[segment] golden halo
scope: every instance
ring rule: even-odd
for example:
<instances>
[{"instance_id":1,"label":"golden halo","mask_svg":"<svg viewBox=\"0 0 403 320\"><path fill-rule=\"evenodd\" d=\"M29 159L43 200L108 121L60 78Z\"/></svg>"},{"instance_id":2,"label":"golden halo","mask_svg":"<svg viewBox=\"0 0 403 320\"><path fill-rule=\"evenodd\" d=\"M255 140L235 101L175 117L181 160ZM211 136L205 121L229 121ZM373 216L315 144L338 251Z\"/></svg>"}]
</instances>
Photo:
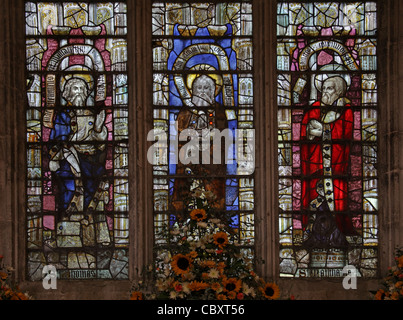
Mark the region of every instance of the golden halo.
<instances>
[{"instance_id":1,"label":"golden halo","mask_svg":"<svg viewBox=\"0 0 403 320\"><path fill-rule=\"evenodd\" d=\"M64 92L64 87L67 81L73 78L81 79L82 80L87 84L89 93L93 91L94 87L94 80L92 76L93 75L88 74L72 73L67 73L60 78L60 90ZM89 71L90 69L86 68L88 67L83 66L79 65L81 66L72 66L63 71Z\"/></svg>"},{"instance_id":2,"label":"golden halo","mask_svg":"<svg viewBox=\"0 0 403 320\"><path fill-rule=\"evenodd\" d=\"M222 76L218 74L213 73L211 74L205 74L207 76L213 79L214 80L216 85L215 96L217 96L221 90L223 85L223 81ZM193 73L188 75L187 74L186 83L187 87L190 93L192 94L192 90L193 82L199 77L204 74L198 74ZM216 70L213 66L205 64L200 64L192 67L190 70L195 71L216 71Z\"/></svg>"}]
</instances>

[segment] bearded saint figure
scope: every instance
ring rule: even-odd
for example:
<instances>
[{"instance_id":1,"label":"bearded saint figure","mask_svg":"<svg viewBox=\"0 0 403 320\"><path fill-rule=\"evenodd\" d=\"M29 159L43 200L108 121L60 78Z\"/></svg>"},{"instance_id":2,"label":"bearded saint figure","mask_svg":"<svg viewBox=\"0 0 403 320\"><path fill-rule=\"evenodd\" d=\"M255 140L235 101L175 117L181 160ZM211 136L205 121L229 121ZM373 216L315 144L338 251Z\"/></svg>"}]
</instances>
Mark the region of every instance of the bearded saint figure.
<instances>
[{"instance_id":1,"label":"bearded saint figure","mask_svg":"<svg viewBox=\"0 0 403 320\"><path fill-rule=\"evenodd\" d=\"M108 133L105 124L105 110L101 110L97 114L94 108L90 109L85 104L90 93L86 82L80 78L71 78L66 82L61 96L67 101L66 109L56 115L50 138L58 142L50 151L50 170L58 176L61 198L60 200L64 213L79 212L89 209L95 210L102 195L102 200L109 201L105 195L108 188L107 183L100 181L105 171L105 144L96 142L106 141Z\"/></svg>"},{"instance_id":2,"label":"bearded saint figure","mask_svg":"<svg viewBox=\"0 0 403 320\"><path fill-rule=\"evenodd\" d=\"M346 236L354 235L356 231L353 226L351 218L346 211L348 210L348 184L351 142L353 138L353 114L349 100L345 97L347 89L346 81L340 76L333 76L323 82L321 100L314 103L304 116L301 128L301 158L302 180L302 202L303 210L310 213L303 215L303 225L307 236L304 244L308 247L322 248L327 247L346 247L347 243Z\"/></svg>"},{"instance_id":3,"label":"bearded saint figure","mask_svg":"<svg viewBox=\"0 0 403 320\"><path fill-rule=\"evenodd\" d=\"M197 150L188 150L193 147L186 146L186 142L179 142L179 159L186 160L188 154L194 152L198 153L210 147L210 164L193 164L191 163L185 164L180 161L177 166L177 175L183 175L187 177L179 177L175 179L172 204L175 210L179 211L190 209L186 200L191 198L192 194L207 195L216 200L210 204L218 210L223 210L225 201L225 164L215 164L213 160L215 145L210 143L212 137L203 137L203 133L210 135L212 129L224 130L227 126L225 112L221 106L215 101L216 88L217 88L215 80L207 75L201 75L194 80L192 86L192 102L194 107L184 107L179 113L177 119L177 124L178 136L186 129L192 129L196 131L201 142ZM217 150L222 154L222 150ZM220 159L224 159L223 154Z\"/></svg>"}]
</instances>

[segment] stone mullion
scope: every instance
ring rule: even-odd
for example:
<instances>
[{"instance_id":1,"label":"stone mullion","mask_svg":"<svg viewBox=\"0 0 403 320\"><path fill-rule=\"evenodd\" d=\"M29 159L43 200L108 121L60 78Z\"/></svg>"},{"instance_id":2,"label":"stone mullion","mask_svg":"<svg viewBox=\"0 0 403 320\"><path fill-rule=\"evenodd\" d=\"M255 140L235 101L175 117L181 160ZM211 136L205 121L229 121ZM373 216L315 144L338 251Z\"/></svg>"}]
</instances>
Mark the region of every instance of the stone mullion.
<instances>
[{"instance_id":1,"label":"stone mullion","mask_svg":"<svg viewBox=\"0 0 403 320\"><path fill-rule=\"evenodd\" d=\"M133 279L139 278L142 271L147 264L152 263L153 255L153 188L152 167L147 160L147 151L151 143L147 141L147 134L153 128L152 97L152 49L151 26L151 0L137 0L135 4L129 5L129 17L133 17L129 22L129 61L131 89L130 94L130 147L130 221L131 243L131 275Z\"/></svg>"},{"instance_id":2,"label":"stone mullion","mask_svg":"<svg viewBox=\"0 0 403 320\"><path fill-rule=\"evenodd\" d=\"M24 68L25 64L24 37L24 26L21 22L24 16L23 1L14 1L8 0L2 2L2 8L0 15L3 27L2 34L3 39L0 48L0 104L2 108L2 123L0 127L0 165L2 169L0 173L0 201L2 205L0 211L0 231L2 240L0 244L0 252L4 257L4 262L16 268L18 277L23 279L24 254L20 249L24 250L25 236L25 210L24 205L25 201L25 175L18 170L25 167L25 121Z\"/></svg>"},{"instance_id":3,"label":"stone mullion","mask_svg":"<svg viewBox=\"0 0 403 320\"><path fill-rule=\"evenodd\" d=\"M278 250L277 245L278 205L277 152L277 128L276 81L276 18L276 1L257 0L253 2L254 42L254 97L256 137L255 177L256 177L255 197L256 219L255 217L257 272L266 279L272 279L278 276Z\"/></svg>"},{"instance_id":4,"label":"stone mullion","mask_svg":"<svg viewBox=\"0 0 403 320\"><path fill-rule=\"evenodd\" d=\"M402 30L403 24L401 17L403 13L403 6L400 0L381 2L380 11L380 26L379 75L379 97L380 123L379 140L380 185L379 189L380 199L380 237L381 241L380 264L381 275L385 274L388 266L394 265L393 257L395 246L403 246L403 223L401 198L403 198L403 188L400 184L403 180L403 150L402 146L403 132L403 118L401 110L403 95L403 59L399 50L403 44Z\"/></svg>"}]
</instances>

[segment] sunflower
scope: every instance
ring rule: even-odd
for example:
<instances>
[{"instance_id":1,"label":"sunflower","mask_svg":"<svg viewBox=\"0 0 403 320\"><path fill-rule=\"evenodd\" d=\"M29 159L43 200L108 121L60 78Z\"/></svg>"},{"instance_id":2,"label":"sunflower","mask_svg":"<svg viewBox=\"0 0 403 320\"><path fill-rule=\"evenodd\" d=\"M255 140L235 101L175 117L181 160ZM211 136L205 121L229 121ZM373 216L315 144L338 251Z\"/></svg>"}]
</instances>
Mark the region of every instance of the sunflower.
<instances>
[{"instance_id":1,"label":"sunflower","mask_svg":"<svg viewBox=\"0 0 403 320\"><path fill-rule=\"evenodd\" d=\"M232 292L236 293L240 291L242 285L242 281L240 279L234 278L227 278L225 277L222 282L223 286L223 290L228 293Z\"/></svg>"},{"instance_id":2,"label":"sunflower","mask_svg":"<svg viewBox=\"0 0 403 320\"><path fill-rule=\"evenodd\" d=\"M228 237L226 233L224 232L219 232L215 234L214 233L213 240L214 238L214 243L222 249L224 247L228 244Z\"/></svg>"},{"instance_id":3,"label":"sunflower","mask_svg":"<svg viewBox=\"0 0 403 320\"><path fill-rule=\"evenodd\" d=\"M265 286L260 288L260 290L265 298L272 300L278 299L280 295L280 292L279 288L276 284L272 283L267 283Z\"/></svg>"},{"instance_id":4,"label":"sunflower","mask_svg":"<svg viewBox=\"0 0 403 320\"><path fill-rule=\"evenodd\" d=\"M207 217L206 211L203 209L193 209L190 213L190 215L191 219L195 220L199 222L205 220Z\"/></svg>"},{"instance_id":5,"label":"sunflower","mask_svg":"<svg viewBox=\"0 0 403 320\"><path fill-rule=\"evenodd\" d=\"M130 300L143 300L143 296L141 292L137 291L135 291L131 293Z\"/></svg>"},{"instance_id":6,"label":"sunflower","mask_svg":"<svg viewBox=\"0 0 403 320\"><path fill-rule=\"evenodd\" d=\"M174 272L178 275L182 275L188 273L190 269L192 266L192 262L191 258L185 255L181 254L177 254L172 258L171 265L173 269Z\"/></svg>"}]
</instances>

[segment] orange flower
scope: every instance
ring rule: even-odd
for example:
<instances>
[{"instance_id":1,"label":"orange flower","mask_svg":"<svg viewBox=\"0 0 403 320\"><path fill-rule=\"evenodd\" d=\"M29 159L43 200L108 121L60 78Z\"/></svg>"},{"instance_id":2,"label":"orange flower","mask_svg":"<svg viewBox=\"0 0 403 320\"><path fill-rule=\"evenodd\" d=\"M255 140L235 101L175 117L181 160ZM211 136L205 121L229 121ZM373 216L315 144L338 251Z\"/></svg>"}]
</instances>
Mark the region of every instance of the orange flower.
<instances>
[{"instance_id":1,"label":"orange flower","mask_svg":"<svg viewBox=\"0 0 403 320\"><path fill-rule=\"evenodd\" d=\"M196 258L198 255L199 254L195 251L191 251L189 254L190 257L192 258Z\"/></svg>"},{"instance_id":2,"label":"orange flower","mask_svg":"<svg viewBox=\"0 0 403 320\"><path fill-rule=\"evenodd\" d=\"M260 290L265 298L272 300L278 299L280 295L280 292L279 288L276 284L272 283L267 283L265 286L260 288Z\"/></svg>"},{"instance_id":3,"label":"orange flower","mask_svg":"<svg viewBox=\"0 0 403 320\"><path fill-rule=\"evenodd\" d=\"M218 291L221 287L221 285L219 283L215 282L211 284L211 289L215 291Z\"/></svg>"},{"instance_id":4,"label":"orange flower","mask_svg":"<svg viewBox=\"0 0 403 320\"><path fill-rule=\"evenodd\" d=\"M398 267L401 268L403 268L403 255L397 258L398 263Z\"/></svg>"},{"instance_id":5,"label":"orange flower","mask_svg":"<svg viewBox=\"0 0 403 320\"><path fill-rule=\"evenodd\" d=\"M217 266L218 269L223 270L226 266L225 262L222 262L222 261L218 263Z\"/></svg>"},{"instance_id":6,"label":"orange flower","mask_svg":"<svg viewBox=\"0 0 403 320\"><path fill-rule=\"evenodd\" d=\"M216 264L216 262L211 260L206 260L208 261L202 261L200 264L201 267L212 268L214 268Z\"/></svg>"},{"instance_id":7,"label":"orange flower","mask_svg":"<svg viewBox=\"0 0 403 320\"><path fill-rule=\"evenodd\" d=\"M204 282L200 281L193 280L188 286L188 288L192 291L198 291L207 289L209 286L210 285Z\"/></svg>"},{"instance_id":8,"label":"orange flower","mask_svg":"<svg viewBox=\"0 0 403 320\"><path fill-rule=\"evenodd\" d=\"M240 291L242 285L242 281L240 279L234 278L229 278L229 279L225 277L222 282L224 291L228 293L233 292L236 294L237 293Z\"/></svg>"},{"instance_id":9,"label":"orange flower","mask_svg":"<svg viewBox=\"0 0 403 320\"><path fill-rule=\"evenodd\" d=\"M384 300L386 296L388 296L387 292L386 294L385 291L383 289L379 289L375 295L375 300Z\"/></svg>"},{"instance_id":10,"label":"orange flower","mask_svg":"<svg viewBox=\"0 0 403 320\"><path fill-rule=\"evenodd\" d=\"M190 269L192 266L192 261L189 257L182 254L177 254L172 258L171 265L174 272L178 275L182 275L188 273Z\"/></svg>"},{"instance_id":11,"label":"orange flower","mask_svg":"<svg viewBox=\"0 0 403 320\"><path fill-rule=\"evenodd\" d=\"M217 296L217 300L227 300L227 297L223 294L218 294Z\"/></svg>"},{"instance_id":12,"label":"orange flower","mask_svg":"<svg viewBox=\"0 0 403 320\"><path fill-rule=\"evenodd\" d=\"M228 237L226 233L224 232L219 232L215 234L214 233L213 240L214 238L214 243L220 248L222 249L224 247L228 244Z\"/></svg>"},{"instance_id":13,"label":"orange flower","mask_svg":"<svg viewBox=\"0 0 403 320\"><path fill-rule=\"evenodd\" d=\"M6 280L8 277L7 273L3 272L0 272L0 276L1 280Z\"/></svg>"},{"instance_id":14,"label":"orange flower","mask_svg":"<svg viewBox=\"0 0 403 320\"><path fill-rule=\"evenodd\" d=\"M17 295L20 300L28 300L28 298L24 293L20 292L17 294Z\"/></svg>"},{"instance_id":15,"label":"orange flower","mask_svg":"<svg viewBox=\"0 0 403 320\"><path fill-rule=\"evenodd\" d=\"M137 291L136 291L132 292L132 293L130 297L130 300L143 300L143 296L141 292Z\"/></svg>"},{"instance_id":16,"label":"orange flower","mask_svg":"<svg viewBox=\"0 0 403 320\"><path fill-rule=\"evenodd\" d=\"M190 212L190 216L192 220L195 220L199 222L205 220L207 217L206 211L203 209L194 209Z\"/></svg>"},{"instance_id":17,"label":"orange flower","mask_svg":"<svg viewBox=\"0 0 403 320\"><path fill-rule=\"evenodd\" d=\"M230 300L234 300L236 298L237 294L236 292L232 291L230 292L228 292L227 295Z\"/></svg>"}]
</instances>

